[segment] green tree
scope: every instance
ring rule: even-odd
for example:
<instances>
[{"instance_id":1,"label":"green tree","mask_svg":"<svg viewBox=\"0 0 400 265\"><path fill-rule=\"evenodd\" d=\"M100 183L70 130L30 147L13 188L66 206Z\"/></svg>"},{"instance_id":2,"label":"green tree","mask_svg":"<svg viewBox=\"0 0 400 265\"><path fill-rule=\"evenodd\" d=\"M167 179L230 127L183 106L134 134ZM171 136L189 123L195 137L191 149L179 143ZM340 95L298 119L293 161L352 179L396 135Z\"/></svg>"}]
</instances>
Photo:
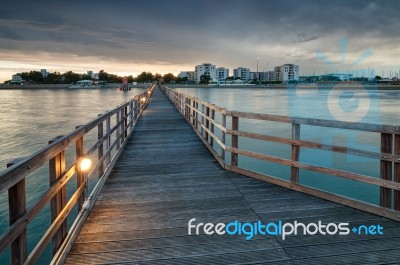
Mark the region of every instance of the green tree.
<instances>
[{"instance_id":1,"label":"green tree","mask_svg":"<svg viewBox=\"0 0 400 265\"><path fill-rule=\"evenodd\" d=\"M99 80L106 81L110 81L109 78L109 77L108 73L103 70L100 70L99 73Z\"/></svg>"},{"instance_id":2,"label":"green tree","mask_svg":"<svg viewBox=\"0 0 400 265\"><path fill-rule=\"evenodd\" d=\"M151 82L154 78L153 74L150 72L143 72L137 76L137 82L142 83L144 83Z\"/></svg>"},{"instance_id":3,"label":"green tree","mask_svg":"<svg viewBox=\"0 0 400 265\"><path fill-rule=\"evenodd\" d=\"M158 73L156 73L154 77L154 81L158 81L162 79L162 75Z\"/></svg>"},{"instance_id":4,"label":"green tree","mask_svg":"<svg viewBox=\"0 0 400 265\"><path fill-rule=\"evenodd\" d=\"M42 75L41 72L37 71L30 71L29 76L28 74L28 79L30 82L37 83L44 83L44 80Z\"/></svg>"},{"instance_id":5,"label":"green tree","mask_svg":"<svg viewBox=\"0 0 400 265\"><path fill-rule=\"evenodd\" d=\"M212 78L208 75L203 74L203 75L200 76L200 83L203 84L208 84L211 79Z\"/></svg>"},{"instance_id":6,"label":"green tree","mask_svg":"<svg viewBox=\"0 0 400 265\"><path fill-rule=\"evenodd\" d=\"M163 76L163 81L166 83L170 83L171 81L175 81L176 79L176 78L172 73L168 73Z\"/></svg>"},{"instance_id":7,"label":"green tree","mask_svg":"<svg viewBox=\"0 0 400 265\"><path fill-rule=\"evenodd\" d=\"M53 84L60 83L61 79L61 77L60 73L55 72L53 73L49 73L45 79L44 80L45 83L48 84Z\"/></svg>"},{"instance_id":8,"label":"green tree","mask_svg":"<svg viewBox=\"0 0 400 265\"><path fill-rule=\"evenodd\" d=\"M376 81L377 80L381 80L382 78L383 77L376 75L378 76L375 76Z\"/></svg>"},{"instance_id":9,"label":"green tree","mask_svg":"<svg viewBox=\"0 0 400 265\"><path fill-rule=\"evenodd\" d=\"M64 78L64 82L67 84L75 83L83 78L82 77L80 74L75 73L71 71L69 71L65 73L61 76Z\"/></svg>"}]
</instances>

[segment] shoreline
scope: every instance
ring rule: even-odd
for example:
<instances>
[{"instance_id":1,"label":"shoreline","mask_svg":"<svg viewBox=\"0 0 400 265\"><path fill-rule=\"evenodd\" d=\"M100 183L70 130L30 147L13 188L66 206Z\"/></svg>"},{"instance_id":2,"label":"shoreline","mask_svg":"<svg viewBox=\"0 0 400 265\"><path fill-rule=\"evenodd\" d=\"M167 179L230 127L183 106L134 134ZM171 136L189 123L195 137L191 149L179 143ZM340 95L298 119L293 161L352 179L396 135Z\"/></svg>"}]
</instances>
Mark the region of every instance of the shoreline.
<instances>
[{"instance_id":1,"label":"shoreline","mask_svg":"<svg viewBox=\"0 0 400 265\"><path fill-rule=\"evenodd\" d=\"M69 88L73 85L69 84L55 84L57 85L49 84L36 84L34 85L0 85L0 91L3 90L38 90L42 89L67 90L85 90L106 89L117 89L121 87L121 85L119 84L112 84L105 87L89 87L73 88ZM138 85L132 85L128 87L132 88L146 88L150 85L148 84L142 84Z\"/></svg>"},{"instance_id":2,"label":"shoreline","mask_svg":"<svg viewBox=\"0 0 400 265\"><path fill-rule=\"evenodd\" d=\"M260 89L287 89L288 87L292 88L305 89L331 89L333 86L335 89L352 90L356 90L361 88L381 90L400 90L400 85L387 85L375 84L371 85L367 84L366 85L358 84L353 85L345 84L347 85L323 84L318 85L316 84L312 84L308 85L304 84L296 85L284 85L280 84L274 85L232 85L226 86L195 84L196 85L180 84L169 84L168 87L175 88L179 87L190 88L202 88L206 89L217 88L244 88L249 89L253 88ZM60 89L65 90L65 89L72 90L80 90L84 89L88 90L101 89L117 89L122 85L118 84L112 84L106 87L74 88L69 88L71 84L40 84L36 85L0 85L0 90L29 90L52 89L56 90ZM128 86L131 88L145 88L149 86L149 84L139 84Z\"/></svg>"}]
</instances>

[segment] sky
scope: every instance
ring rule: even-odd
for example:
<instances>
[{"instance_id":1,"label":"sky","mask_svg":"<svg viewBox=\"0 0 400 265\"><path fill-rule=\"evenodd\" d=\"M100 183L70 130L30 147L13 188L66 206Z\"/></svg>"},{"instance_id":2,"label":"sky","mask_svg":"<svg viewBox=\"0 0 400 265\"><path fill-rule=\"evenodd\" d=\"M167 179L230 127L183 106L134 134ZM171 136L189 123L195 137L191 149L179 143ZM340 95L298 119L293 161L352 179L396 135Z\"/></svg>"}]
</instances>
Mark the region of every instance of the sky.
<instances>
[{"instance_id":1,"label":"sky","mask_svg":"<svg viewBox=\"0 0 400 265\"><path fill-rule=\"evenodd\" d=\"M144 70L163 74L170 72L177 74L181 71L194 70L194 66L206 62L229 68L232 76L232 69L241 66L256 71L258 57L259 71L272 70L274 66L286 63L294 63L300 65L300 75L307 75L368 69L379 75L399 74L400 70L400 1L333 0L327 1L310 0L246 1L203 0L133 1L56 1L3 1L0 10L0 82L11 79L11 74L44 68L51 72L58 71L62 73L69 70L82 73L91 70L135 76Z\"/></svg>"}]
</instances>

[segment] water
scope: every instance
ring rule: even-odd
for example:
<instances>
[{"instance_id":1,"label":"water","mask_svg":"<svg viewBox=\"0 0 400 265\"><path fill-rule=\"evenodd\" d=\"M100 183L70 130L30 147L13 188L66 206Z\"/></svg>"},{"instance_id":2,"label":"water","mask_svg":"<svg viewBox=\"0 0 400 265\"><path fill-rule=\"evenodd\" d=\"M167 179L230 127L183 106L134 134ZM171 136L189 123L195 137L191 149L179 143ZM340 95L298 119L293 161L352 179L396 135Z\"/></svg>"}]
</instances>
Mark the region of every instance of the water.
<instances>
[{"instance_id":1,"label":"water","mask_svg":"<svg viewBox=\"0 0 400 265\"><path fill-rule=\"evenodd\" d=\"M83 124L139 93L142 90L134 90L127 92L112 90L0 90L0 170L5 170L7 162L17 157L26 156L47 145L47 141L58 135L72 131L76 125ZM179 90L226 108L232 110L300 117L335 119L328 106L330 101L335 102L348 112L363 111L367 97L369 98L368 111L361 122L400 125L400 91L370 91L366 94L353 94L357 91L348 91L333 99L329 89L319 90L254 89L236 88L176 88ZM302 184L331 191L376 204L377 202L378 189L369 185L308 171L301 170L300 179ZM346 145L366 150L379 151L379 135L370 133L357 133L345 131L302 126L300 139L311 140L327 144ZM300 156L301 162L349 170L379 178L379 161L375 160L337 154L333 155L329 152L316 150L302 149ZM256 121L240 119L240 130L291 138L291 128L289 124ZM291 146L275 143L268 143L256 140L240 138L239 147L246 150L290 159ZM239 156L239 166L288 180L290 175L290 168L276 164ZM48 188L47 169L45 165L34 175L27 178L27 195L28 207ZM42 227L49 225L49 212L47 207L35 221L30 224L28 230L28 247L30 251L43 233ZM0 234L8 227L8 205L6 193L0 199ZM51 261L48 248L39 263L44 264ZM8 264L9 253L5 252L0 257L0 264ZM85 139L85 143L95 141L92 139ZM231 140L228 136L227 143Z\"/></svg>"},{"instance_id":2,"label":"water","mask_svg":"<svg viewBox=\"0 0 400 265\"><path fill-rule=\"evenodd\" d=\"M66 134L74 130L75 126L84 124L97 117L97 115L113 108L140 93L144 89L133 89L129 91L123 91L110 89L76 90L61 89L55 90L44 90L0 90L0 171L5 169L7 163L18 157L28 156L47 145L48 141L56 136ZM26 179L27 199L28 209L48 187L48 169L46 164ZM50 223L49 210L47 206L28 227L28 248L30 252L36 243L44 232L43 227L48 227ZM8 228L8 206L7 193L0 195L0 232L1 234ZM95 131L84 138L86 150L96 140L97 132ZM39 259L39 264L45 264L50 262L50 251L48 247L45 254ZM0 264L9 264L9 252L6 251L0 255ZM67 151L67 165L75 153L73 144ZM76 184L73 179L69 185L73 188L67 190L68 198L72 193ZM72 225L72 220L68 222L68 226Z\"/></svg>"},{"instance_id":3,"label":"water","mask_svg":"<svg viewBox=\"0 0 400 265\"><path fill-rule=\"evenodd\" d=\"M400 125L400 91L380 91L372 89L360 90L337 90L333 88L315 89L296 89L292 88L284 89L212 88L175 88L178 90L230 110L272 114L296 117L351 121L376 124ZM301 125L300 139L328 145L345 146L380 153L380 135L376 133ZM320 150L301 148L299 161L303 163L348 171L376 178L380 177L380 160ZM300 184L321 189L374 204L379 204L379 188L373 185L361 183L351 180L301 169L300 174ZM291 124L253 120L239 118L239 130L243 131L286 138L291 138ZM240 137L239 142L239 148L257 153L291 159L291 145L263 141ZM239 155L239 166L254 171L290 181L290 167ZM228 118L226 127L230 128L230 122ZM226 141L230 146L230 137ZM229 153L226 157L229 163ZM221 134L216 130L217 136Z\"/></svg>"}]
</instances>

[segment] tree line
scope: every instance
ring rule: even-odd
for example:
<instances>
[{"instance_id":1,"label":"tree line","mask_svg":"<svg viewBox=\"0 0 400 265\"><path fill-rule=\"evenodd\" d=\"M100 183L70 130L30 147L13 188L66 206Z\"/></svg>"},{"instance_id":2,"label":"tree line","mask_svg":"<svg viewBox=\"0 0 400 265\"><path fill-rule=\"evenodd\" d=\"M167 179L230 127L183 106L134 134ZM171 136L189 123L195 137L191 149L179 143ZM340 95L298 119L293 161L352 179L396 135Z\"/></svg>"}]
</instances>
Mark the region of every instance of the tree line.
<instances>
[{"instance_id":1,"label":"tree line","mask_svg":"<svg viewBox=\"0 0 400 265\"><path fill-rule=\"evenodd\" d=\"M77 81L82 80L105 81L109 83L122 83L124 77L114 74L108 73L102 70L98 74L98 79L94 80L91 75L85 74L77 73L70 71L63 73L58 72L48 73L47 76L43 76L41 72L37 71L23 72L19 74L19 75L26 84L75 84ZM157 81L162 81L165 83L172 83L174 82L179 83L187 81L187 78L183 78L177 77L173 74L169 73L162 75L158 73L154 74L150 72L143 72L135 77L131 75L125 77L129 83L134 82L143 83L147 83ZM8 83L12 80L9 80L4 83Z\"/></svg>"}]
</instances>

